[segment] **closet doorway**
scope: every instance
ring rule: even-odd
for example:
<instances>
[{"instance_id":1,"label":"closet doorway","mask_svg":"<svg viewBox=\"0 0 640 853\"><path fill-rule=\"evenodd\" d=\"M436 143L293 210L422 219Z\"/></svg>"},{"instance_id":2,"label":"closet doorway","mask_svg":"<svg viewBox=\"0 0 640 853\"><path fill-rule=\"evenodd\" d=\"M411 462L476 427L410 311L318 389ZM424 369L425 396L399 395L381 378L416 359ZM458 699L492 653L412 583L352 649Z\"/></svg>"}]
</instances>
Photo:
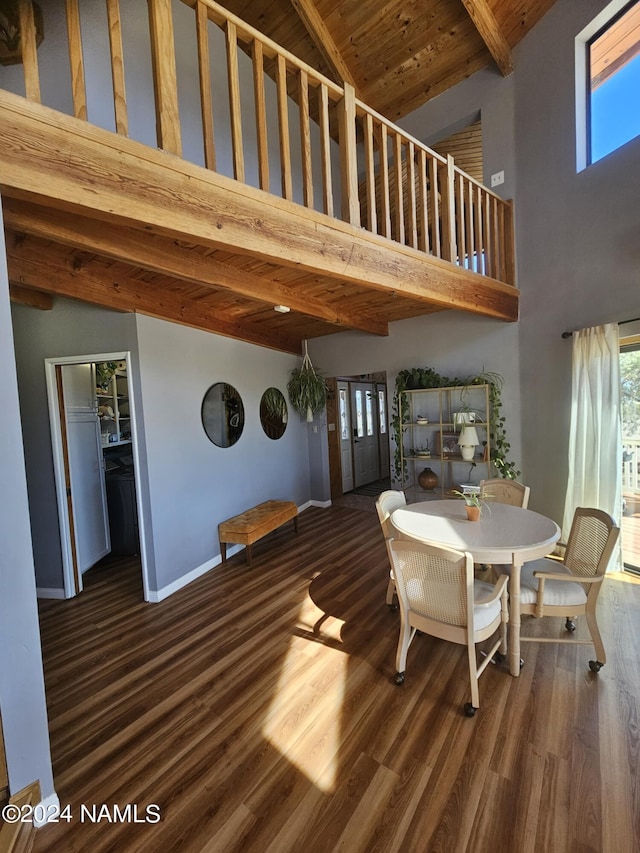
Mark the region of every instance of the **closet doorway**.
<instances>
[{"instance_id":1,"label":"closet doorway","mask_svg":"<svg viewBox=\"0 0 640 853\"><path fill-rule=\"evenodd\" d=\"M122 525L135 525L135 545L132 553L140 553L144 598L148 601L148 577L144 541L143 516L140 503L140 468L136 427L135 393L132 386L130 356L128 352L90 354L45 360L45 367L60 536L61 540L65 598L73 597L83 589L83 574L109 553L123 553L117 549L122 541ZM108 384L98 388L96 365L114 365L113 374Z\"/></svg>"}]
</instances>

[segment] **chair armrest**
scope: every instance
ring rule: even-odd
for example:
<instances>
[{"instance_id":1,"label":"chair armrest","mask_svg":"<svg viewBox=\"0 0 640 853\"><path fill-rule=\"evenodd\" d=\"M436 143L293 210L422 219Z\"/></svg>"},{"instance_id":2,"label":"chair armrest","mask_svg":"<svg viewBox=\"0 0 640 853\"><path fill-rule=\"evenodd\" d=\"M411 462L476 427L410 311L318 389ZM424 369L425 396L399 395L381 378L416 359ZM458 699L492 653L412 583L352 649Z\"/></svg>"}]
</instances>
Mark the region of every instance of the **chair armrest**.
<instances>
[{"instance_id":1,"label":"chair armrest","mask_svg":"<svg viewBox=\"0 0 640 853\"><path fill-rule=\"evenodd\" d=\"M533 576L543 581L548 580L577 583L599 583L603 581L604 576L600 575L592 577L586 577L574 575L568 576L570 575L549 572L541 570L533 571Z\"/></svg>"}]
</instances>

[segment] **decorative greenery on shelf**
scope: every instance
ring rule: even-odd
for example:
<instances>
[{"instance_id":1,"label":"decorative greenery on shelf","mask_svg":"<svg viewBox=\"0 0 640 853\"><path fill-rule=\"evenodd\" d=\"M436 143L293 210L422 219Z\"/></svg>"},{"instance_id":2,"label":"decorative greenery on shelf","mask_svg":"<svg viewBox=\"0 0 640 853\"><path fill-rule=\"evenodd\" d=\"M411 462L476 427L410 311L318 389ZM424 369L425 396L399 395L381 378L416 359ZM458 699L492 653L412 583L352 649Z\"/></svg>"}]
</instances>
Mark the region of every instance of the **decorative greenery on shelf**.
<instances>
[{"instance_id":1,"label":"decorative greenery on shelf","mask_svg":"<svg viewBox=\"0 0 640 853\"><path fill-rule=\"evenodd\" d=\"M324 378L315 371L310 360L307 349L307 341L304 342L305 351L301 367L293 370L287 388L290 402L293 409L300 414L306 416L308 423L325 408L327 396L327 387Z\"/></svg>"},{"instance_id":2,"label":"decorative greenery on shelf","mask_svg":"<svg viewBox=\"0 0 640 853\"><path fill-rule=\"evenodd\" d=\"M112 361L107 362L96 363L96 385L106 391L108 391L111 380L117 369L116 363Z\"/></svg>"},{"instance_id":3,"label":"decorative greenery on shelf","mask_svg":"<svg viewBox=\"0 0 640 853\"><path fill-rule=\"evenodd\" d=\"M462 406L464 407L464 390L469 387L487 384L489 392L489 412L487 418L491 447L491 459L499 476L508 479L516 479L521 473L508 458L511 447L507 437L506 420L502 412L502 391L504 380L500 374L484 370L479 374L462 379L457 377L451 378L439 374L430 367L400 370L396 378L396 391L394 395L392 415L392 424L395 440L394 467L396 476L401 479L406 478L406 472L403 468L401 456L402 430L409 420L409 411L405 408L400 423L400 395L402 391L451 387L461 387Z\"/></svg>"}]
</instances>

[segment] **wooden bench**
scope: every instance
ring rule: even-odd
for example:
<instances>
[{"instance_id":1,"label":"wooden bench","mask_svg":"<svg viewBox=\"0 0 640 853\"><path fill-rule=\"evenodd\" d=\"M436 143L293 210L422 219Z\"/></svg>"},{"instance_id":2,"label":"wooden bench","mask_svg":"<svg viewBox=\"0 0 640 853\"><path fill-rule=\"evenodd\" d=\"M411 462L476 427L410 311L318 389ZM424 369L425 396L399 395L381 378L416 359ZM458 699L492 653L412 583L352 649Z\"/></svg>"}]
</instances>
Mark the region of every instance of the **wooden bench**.
<instances>
[{"instance_id":1,"label":"wooden bench","mask_svg":"<svg viewBox=\"0 0 640 853\"><path fill-rule=\"evenodd\" d=\"M269 500L223 522L218 525L219 538L222 562L226 562L226 543L241 544L246 546L247 565L251 566L252 556L251 548L252 544L292 519L296 533L298 532L298 513L296 504L292 502Z\"/></svg>"}]
</instances>

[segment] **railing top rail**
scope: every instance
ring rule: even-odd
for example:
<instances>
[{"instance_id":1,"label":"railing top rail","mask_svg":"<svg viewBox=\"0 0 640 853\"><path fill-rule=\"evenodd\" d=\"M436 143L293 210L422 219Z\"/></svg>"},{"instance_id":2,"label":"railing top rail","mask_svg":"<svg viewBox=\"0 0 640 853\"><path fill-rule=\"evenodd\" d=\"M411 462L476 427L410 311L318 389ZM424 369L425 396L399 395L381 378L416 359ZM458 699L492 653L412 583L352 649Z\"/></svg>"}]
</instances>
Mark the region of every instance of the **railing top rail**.
<instances>
[{"instance_id":1,"label":"railing top rail","mask_svg":"<svg viewBox=\"0 0 640 853\"><path fill-rule=\"evenodd\" d=\"M411 134L398 126L361 100L356 97L356 110L359 115L369 114L378 122L384 125L394 133L400 135L428 154L443 165L447 164L447 158L434 151Z\"/></svg>"},{"instance_id":2,"label":"railing top rail","mask_svg":"<svg viewBox=\"0 0 640 853\"><path fill-rule=\"evenodd\" d=\"M308 73L310 83L319 85L324 83L333 99L338 100L344 96L344 88L337 84L257 30L229 11L212 0L180 0L186 5L194 9L199 3L207 8L209 19L220 26L231 21L235 26L240 39L246 41L256 40L262 43L265 54L270 59L281 55L289 64Z\"/></svg>"},{"instance_id":3,"label":"railing top rail","mask_svg":"<svg viewBox=\"0 0 640 853\"><path fill-rule=\"evenodd\" d=\"M506 200L494 192L484 184L480 182L476 179L454 164L454 171L460 174L472 184L481 189L486 194L494 198L494 199L502 204L509 204Z\"/></svg>"}]
</instances>

